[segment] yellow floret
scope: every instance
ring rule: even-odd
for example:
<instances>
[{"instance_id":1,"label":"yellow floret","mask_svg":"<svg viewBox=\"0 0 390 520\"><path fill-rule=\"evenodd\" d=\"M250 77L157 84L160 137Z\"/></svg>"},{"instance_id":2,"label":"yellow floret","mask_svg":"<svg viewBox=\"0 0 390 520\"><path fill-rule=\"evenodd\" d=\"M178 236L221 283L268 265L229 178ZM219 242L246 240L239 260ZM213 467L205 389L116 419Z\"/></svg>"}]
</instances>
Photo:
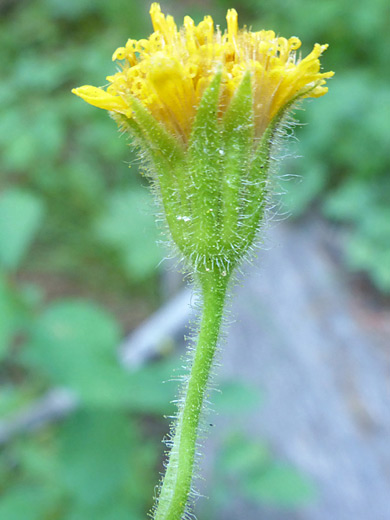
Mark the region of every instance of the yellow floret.
<instances>
[{"instance_id":1,"label":"yellow floret","mask_svg":"<svg viewBox=\"0 0 390 520\"><path fill-rule=\"evenodd\" d=\"M227 29L223 35L219 28L215 28L211 17L207 16L197 26L190 17L185 16L183 29L178 30L173 18L162 13L158 3L153 3L150 10L154 33L146 40L129 40L125 47L117 48L112 58L121 62L119 72L107 78L110 84L107 90L86 86L72 91L92 105L131 117L131 106L133 97L141 101L154 117L165 125L169 131L186 142L189 136L194 115L204 90L210 83L218 70L222 71L222 80L220 117L224 112L247 70L251 72L257 135L261 135L271 120L282 108L293 100L305 97L320 97L326 93L325 80L333 76L333 72L320 73L320 56L328 46L315 44L312 52L302 60L295 52L302 44L297 37L285 38L277 37L273 31L252 32L246 29L238 29L237 12L233 9L227 10Z\"/></svg>"}]
</instances>

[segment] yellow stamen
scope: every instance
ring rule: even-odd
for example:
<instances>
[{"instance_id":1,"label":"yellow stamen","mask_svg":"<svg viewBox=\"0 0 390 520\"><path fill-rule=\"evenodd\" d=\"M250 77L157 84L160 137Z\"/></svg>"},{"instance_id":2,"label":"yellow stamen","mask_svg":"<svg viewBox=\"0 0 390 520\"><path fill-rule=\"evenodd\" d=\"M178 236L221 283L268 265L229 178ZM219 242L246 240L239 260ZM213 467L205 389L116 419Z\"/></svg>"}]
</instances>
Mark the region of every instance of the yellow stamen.
<instances>
[{"instance_id":1,"label":"yellow stamen","mask_svg":"<svg viewBox=\"0 0 390 520\"><path fill-rule=\"evenodd\" d=\"M237 35L238 31L238 17L237 13L235 9L229 9L227 13L226 20L227 18L228 36L230 42L234 41Z\"/></svg>"}]
</instances>

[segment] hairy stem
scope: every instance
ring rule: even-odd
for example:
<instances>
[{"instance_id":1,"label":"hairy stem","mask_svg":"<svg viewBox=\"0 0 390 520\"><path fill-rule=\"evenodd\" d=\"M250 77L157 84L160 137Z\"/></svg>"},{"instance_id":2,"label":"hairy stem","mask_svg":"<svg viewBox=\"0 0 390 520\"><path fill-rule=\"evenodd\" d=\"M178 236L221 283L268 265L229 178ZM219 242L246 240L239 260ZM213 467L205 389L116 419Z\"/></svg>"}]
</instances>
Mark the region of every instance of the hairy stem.
<instances>
[{"instance_id":1,"label":"hairy stem","mask_svg":"<svg viewBox=\"0 0 390 520\"><path fill-rule=\"evenodd\" d=\"M216 270L202 272L199 276L203 299L203 309L200 330L191 370L183 403L180 408L167 467L157 503L154 518L156 520L181 520L185 511L191 487L192 481L200 415L202 411L219 334L223 312L228 281L229 276Z\"/></svg>"}]
</instances>

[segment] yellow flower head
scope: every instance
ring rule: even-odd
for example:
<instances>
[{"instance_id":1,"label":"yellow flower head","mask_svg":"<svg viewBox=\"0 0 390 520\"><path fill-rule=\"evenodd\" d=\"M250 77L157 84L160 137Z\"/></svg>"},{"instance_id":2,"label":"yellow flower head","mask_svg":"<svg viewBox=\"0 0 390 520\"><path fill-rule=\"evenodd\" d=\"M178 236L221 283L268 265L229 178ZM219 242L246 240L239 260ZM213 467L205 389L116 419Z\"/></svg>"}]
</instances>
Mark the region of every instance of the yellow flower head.
<instances>
[{"instance_id":1,"label":"yellow flower head","mask_svg":"<svg viewBox=\"0 0 390 520\"><path fill-rule=\"evenodd\" d=\"M107 77L109 84L106 90L90 86L83 86L72 91L92 105L132 118L134 98L138 99L152 115L172 133L187 143L191 130L191 125L204 92L219 71L222 75L219 108L219 117L223 116L244 76L248 71L251 76L256 135L261 135L278 112L293 101L305 97L318 97L326 94L325 80L332 76L333 72L321 73L319 57L328 46L316 44L310 54L302 59L298 51L302 42L296 37L289 38L277 37L273 31L252 32L247 29L238 29L237 12L231 8L227 14L227 29L223 34L210 16L206 16L197 26L188 15L184 20L184 25L179 31L172 16L164 16L158 3L153 3L150 12L154 31L148 39L128 40L125 46L117 49L112 58L120 62L120 70L114 75Z\"/></svg>"}]
</instances>

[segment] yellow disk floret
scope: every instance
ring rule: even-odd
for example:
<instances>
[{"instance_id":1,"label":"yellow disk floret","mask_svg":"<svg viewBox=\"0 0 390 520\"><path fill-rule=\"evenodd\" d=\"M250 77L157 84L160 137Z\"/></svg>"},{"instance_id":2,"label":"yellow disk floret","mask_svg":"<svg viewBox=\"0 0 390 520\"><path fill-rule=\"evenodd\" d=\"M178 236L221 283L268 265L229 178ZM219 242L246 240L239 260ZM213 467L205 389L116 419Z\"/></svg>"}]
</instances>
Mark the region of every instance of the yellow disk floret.
<instances>
[{"instance_id":1,"label":"yellow disk floret","mask_svg":"<svg viewBox=\"0 0 390 520\"><path fill-rule=\"evenodd\" d=\"M207 16L197 26L188 15L184 20L184 25L179 31L173 18L162 13L159 4L153 2L150 12L154 31L147 40L129 40L125 46L117 49L113 55L113 60L120 60L120 71L107 78L109 85L106 90L90 86L77 88L72 91L94 106L132 117L132 99L136 98L160 121L174 134L187 142L191 129L191 125L203 92L218 71L222 71L221 106L221 117L246 72L250 71L252 78L256 134L260 135L280 109L295 99L306 97L318 97L326 94L325 80L332 76L333 72L321 73L319 57L328 46L316 44L310 54L303 59L296 53L302 44L297 37L288 38L277 37L273 31L252 32L246 29L238 29L237 12L231 8L227 14L227 30L222 34L219 27L215 28L211 17Z\"/></svg>"}]
</instances>

